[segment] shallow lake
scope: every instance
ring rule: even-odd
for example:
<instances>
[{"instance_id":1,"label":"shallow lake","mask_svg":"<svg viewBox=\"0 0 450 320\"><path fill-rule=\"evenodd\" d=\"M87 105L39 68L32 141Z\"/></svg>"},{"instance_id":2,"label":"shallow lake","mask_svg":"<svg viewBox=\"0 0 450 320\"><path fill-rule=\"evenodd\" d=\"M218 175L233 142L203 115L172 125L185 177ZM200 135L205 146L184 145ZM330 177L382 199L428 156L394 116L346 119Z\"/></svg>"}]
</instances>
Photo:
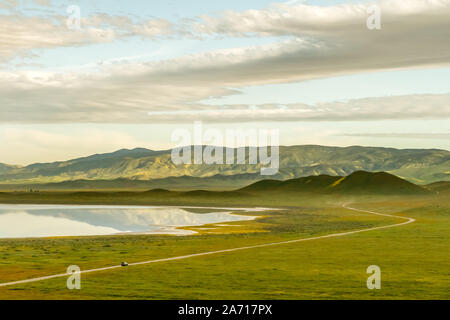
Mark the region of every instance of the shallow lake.
<instances>
[{"instance_id":1,"label":"shallow lake","mask_svg":"<svg viewBox=\"0 0 450 320\"><path fill-rule=\"evenodd\" d=\"M179 229L176 227L193 226L198 226L206 224L236 221L243 221L255 219L255 216L246 216L230 213L235 210L252 211L261 211L265 209L257 208L253 209L207 208L211 212L201 213L190 212L194 208L180 207L150 206L86 206L64 205L0 205L0 238L52 237L63 236L82 236L128 234L164 234L183 235L192 234L196 232Z\"/></svg>"}]
</instances>

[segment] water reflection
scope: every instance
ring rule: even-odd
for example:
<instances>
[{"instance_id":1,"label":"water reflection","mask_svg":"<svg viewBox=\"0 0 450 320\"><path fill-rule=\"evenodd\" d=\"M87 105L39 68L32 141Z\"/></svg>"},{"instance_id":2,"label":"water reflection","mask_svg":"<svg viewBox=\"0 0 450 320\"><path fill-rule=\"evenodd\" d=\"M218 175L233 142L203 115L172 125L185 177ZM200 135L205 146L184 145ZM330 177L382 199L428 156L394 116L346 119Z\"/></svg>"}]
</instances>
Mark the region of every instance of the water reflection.
<instances>
[{"instance_id":1,"label":"water reflection","mask_svg":"<svg viewBox=\"0 0 450 320\"><path fill-rule=\"evenodd\" d=\"M188 234L194 232L176 229L176 227L189 226L197 226L211 223L250 220L255 217L234 215L229 212L217 212L217 208L211 208L209 213L192 213L182 208L153 206L149 207L117 206L74 206L52 205L0 205L0 238L46 237L63 236L110 235L112 234L131 233L166 234L175 234L179 235ZM261 211L261 209L249 209L246 211Z\"/></svg>"}]
</instances>

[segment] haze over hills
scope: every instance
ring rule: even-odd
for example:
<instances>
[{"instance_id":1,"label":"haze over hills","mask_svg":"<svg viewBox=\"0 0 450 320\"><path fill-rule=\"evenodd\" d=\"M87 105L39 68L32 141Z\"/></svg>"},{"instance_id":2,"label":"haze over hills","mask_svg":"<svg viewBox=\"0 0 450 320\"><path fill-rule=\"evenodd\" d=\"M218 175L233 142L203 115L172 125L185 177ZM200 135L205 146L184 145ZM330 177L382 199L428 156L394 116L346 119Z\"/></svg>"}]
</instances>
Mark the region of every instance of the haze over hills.
<instances>
[{"instance_id":1,"label":"haze over hills","mask_svg":"<svg viewBox=\"0 0 450 320\"><path fill-rule=\"evenodd\" d=\"M420 197L427 197L442 194L448 188L439 183L438 190L434 190L428 186L419 186L390 174L383 172L374 173L362 171L358 171L346 176L340 177L324 175L305 177L283 181L273 180L265 180L254 183L244 188L230 191L197 190L189 191L176 191L157 188L145 191L141 190L112 191L100 190L93 191L49 192L0 192L0 203L58 204L117 204L166 205L170 204L177 205L200 205L204 206L217 205L217 203L243 205L247 203L270 203L289 203L294 204L300 201L307 201L321 198L325 201L331 200L335 202L336 200L348 201L357 197L381 197L385 198L391 196L411 197L416 200Z\"/></svg>"},{"instance_id":2,"label":"haze over hills","mask_svg":"<svg viewBox=\"0 0 450 320\"><path fill-rule=\"evenodd\" d=\"M365 147L355 146L345 148L307 145L301 146L280 147L280 168L277 176L265 177L260 176L261 165L240 165L236 164L228 165L175 165L171 160L171 150L155 151L141 148L130 150L123 149L112 153L94 155L67 161L31 165L23 167L0 164L0 184L27 184L58 183L72 181L76 184L92 184L95 180L97 185L115 183L107 180L121 179L122 183L139 184L146 181L158 179L162 187L183 179L187 184L189 179L196 178L198 184L210 185L220 181L224 182L228 180L230 184L238 187L266 178L278 180L284 180L314 175L346 176L356 171L364 170L373 172L382 171L388 172L415 183L422 184L450 180L450 152L445 150L427 149L411 149L401 150L389 148ZM181 178L174 181L164 181L160 179L177 178ZM198 180L198 178L206 178L211 181L203 180Z\"/></svg>"},{"instance_id":3,"label":"haze over hills","mask_svg":"<svg viewBox=\"0 0 450 320\"><path fill-rule=\"evenodd\" d=\"M4 174L8 174L8 173L20 168L20 166L14 166L0 163L0 175Z\"/></svg>"},{"instance_id":4,"label":"haze over hills","mask_svg":"<svg viewBox=\"0 0 450 320\"><path fill-rule=\"evenodd\" d=\"M110 180L81 180L67 181L52 183L45 183L41 184L37 183L19 184L0 184L0 190L27 190L31 189L44 191L45 190L146 190L158 188L179 191L200 190L214 190L218 191L233 190L250 184L262 178L260 174L239 174L230 176L218 175L203 178L187 176L162 178L163 179L139 180L121 178Z\"/></svg>"}]
</instances>

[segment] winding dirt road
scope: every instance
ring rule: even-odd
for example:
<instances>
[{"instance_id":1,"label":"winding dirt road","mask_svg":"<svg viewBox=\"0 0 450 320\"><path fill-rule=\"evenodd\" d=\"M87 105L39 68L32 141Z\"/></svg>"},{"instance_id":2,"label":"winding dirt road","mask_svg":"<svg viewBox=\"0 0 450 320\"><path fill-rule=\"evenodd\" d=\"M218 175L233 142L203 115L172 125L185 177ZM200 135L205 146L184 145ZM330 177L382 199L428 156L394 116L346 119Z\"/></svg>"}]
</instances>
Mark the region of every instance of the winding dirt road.
<instances>
[{"instance_id":1,"label":"winding dirt road","mask_svg":"<svg viewBox=\"0 0 450 320\"><path fill-rule=\"evenodd\" d=\"M391 228L403 226L415 222L416 220L412 218L380 213L376 212L358 209L343 205L346 209L358 212L368 213L381 216L406 220L405 222L384 226L339 233L300 239L278 242L242 247L220 250L200 253L181 256L147 261L134 263L130 263L128 267L164 262L187 259L197 257L238 251L274 246L296 243L315 240L339 237L360 233ZM4 287L16 285L42 281L56 278L67 277L73 274L62 273L64 274L57 274L53 275L5 283L0 283L0 287ZM123 268L120 264L114 266L80 271L80 274L85 274Z\"/></svg>"}]
</instances>

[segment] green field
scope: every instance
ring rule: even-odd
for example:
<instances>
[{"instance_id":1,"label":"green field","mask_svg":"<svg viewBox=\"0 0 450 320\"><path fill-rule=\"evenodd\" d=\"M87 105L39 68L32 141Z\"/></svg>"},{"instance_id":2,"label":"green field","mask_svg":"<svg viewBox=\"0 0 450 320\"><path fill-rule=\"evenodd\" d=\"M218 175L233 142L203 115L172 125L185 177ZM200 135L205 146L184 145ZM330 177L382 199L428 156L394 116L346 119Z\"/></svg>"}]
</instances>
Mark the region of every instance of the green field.
<instances>
[{"instance_id":1,"label":"green field","mask_svg":"<svg viewBox=\"0 0 450 320\"><path fill-rule=\"evenodd\" d=\"M41 239L0 240L0 283L54 274L64 273L68 265L77 264L84 270L120 264L122 260L130 263L168 257L296 239L399 223L403 220L350 211L340 206L351 201L353 207L415 218L415 223L390 229L372 231L340 237L252 249L119 269L82 275L82 290L69 291L66 287L66 278L61 278L0 288L0 299L245 299L449 299L450 207L448 193L425 196L328 196L273 193L265 197L247 196L239 194L216 196L201 192L188 195L157 196L153 193L74 193L0 194L0 203L57 203L164 204L198 204L222 206L263 206L284 208L263 213L264 217L255 221L239 222L240 227L225 227L210 231L193 228L200 235L183 237L163 236L119 236ZM382 289L373 291L366 289L366 270L369 265L380 265L382 274Z\"/></svg>"}]
</instances>

